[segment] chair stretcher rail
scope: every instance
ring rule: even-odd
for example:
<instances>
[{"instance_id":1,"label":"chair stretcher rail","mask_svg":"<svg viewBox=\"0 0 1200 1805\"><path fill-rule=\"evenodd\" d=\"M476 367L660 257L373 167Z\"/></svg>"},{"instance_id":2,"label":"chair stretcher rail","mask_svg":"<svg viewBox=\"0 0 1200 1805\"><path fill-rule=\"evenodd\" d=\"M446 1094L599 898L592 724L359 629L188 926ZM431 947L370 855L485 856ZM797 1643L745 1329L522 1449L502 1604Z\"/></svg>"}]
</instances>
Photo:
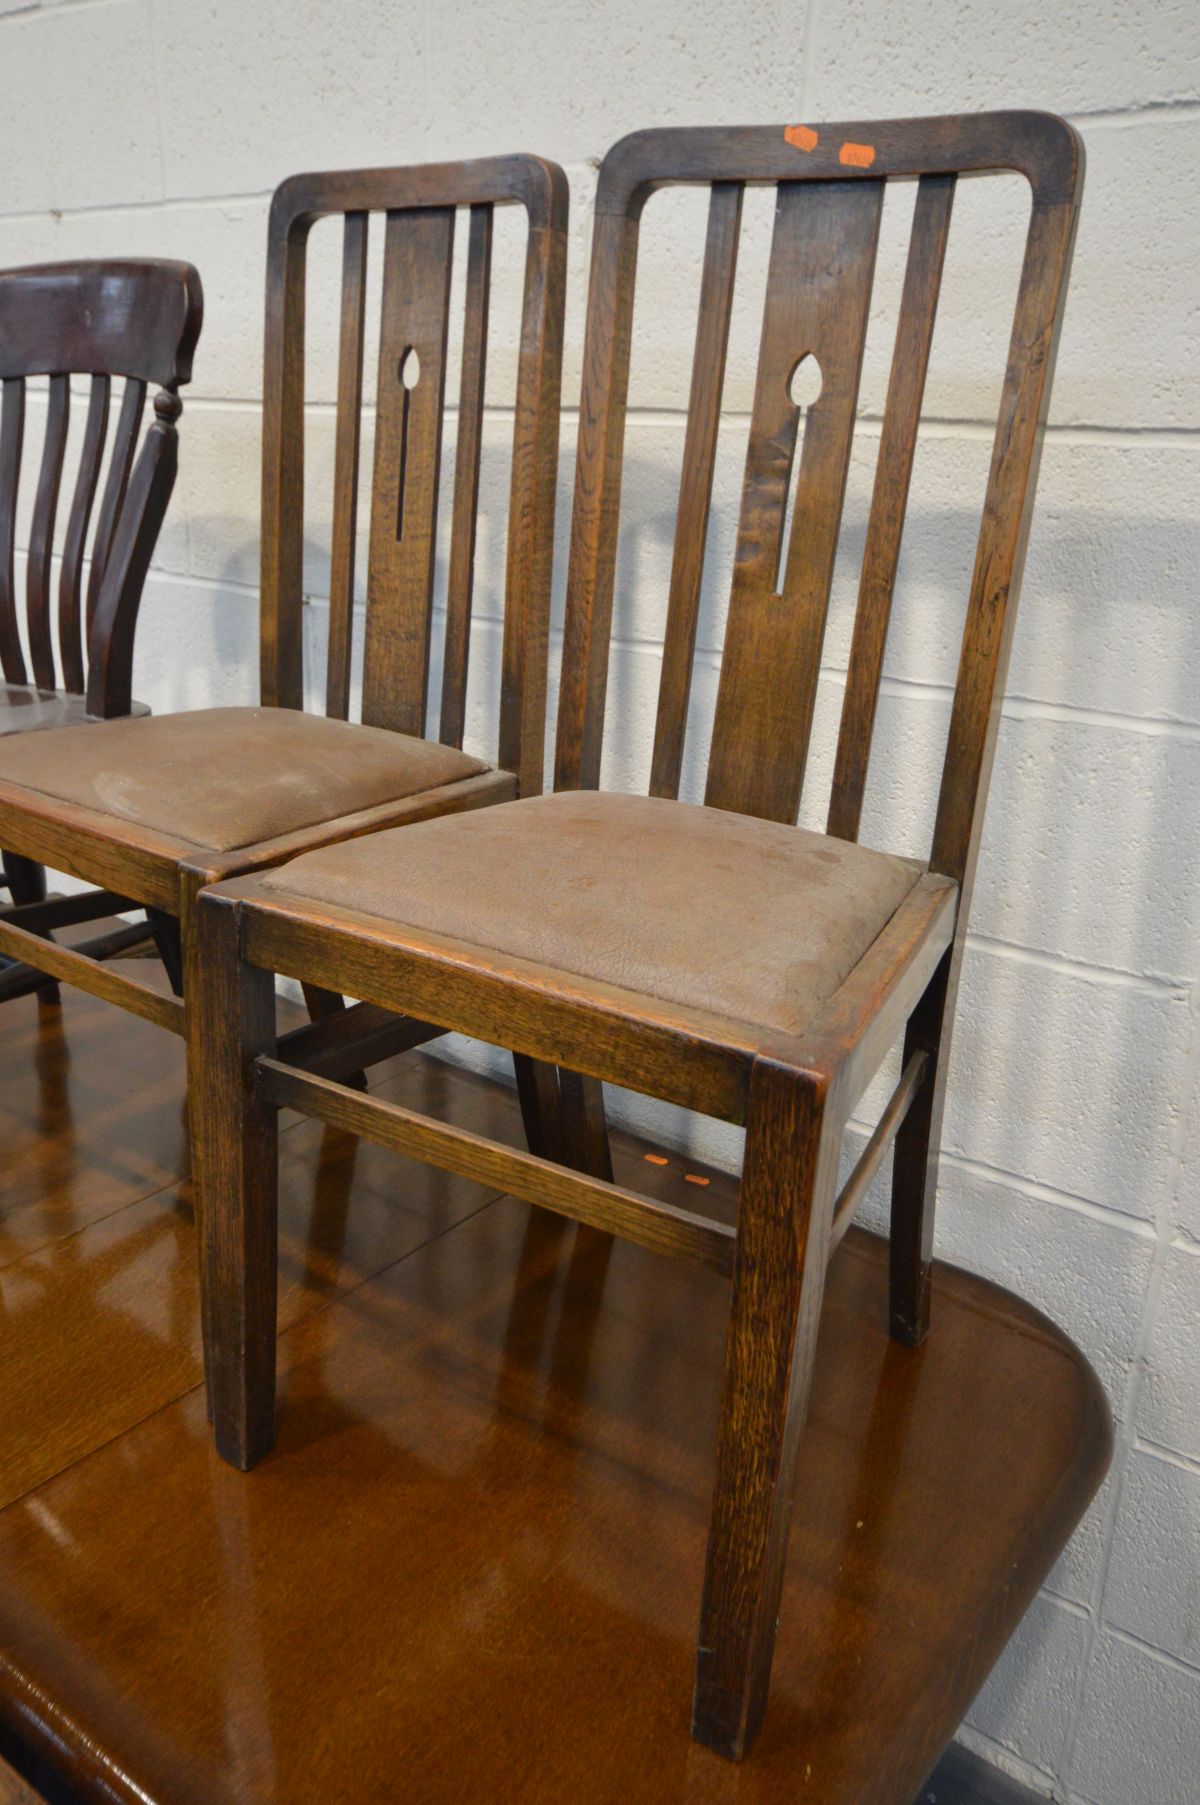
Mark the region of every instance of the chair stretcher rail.
<instances>
[{"instance_id":1,"label":"chair stretcher rail","mask_svg":"<svg viewBox=\"0 0 1200 1805\"><path fill-rule=\"evenodd\" d=\"M830 1253L836 1248L854 1218L876 1173L926 1079L929 1058L923 1050L912 1055L869 1141L835 1203L830 1242Z\"/></svg>"},{"instance_id":2,"label":"chair stretcher rail","mask_svg":"<svg viewBox=\"0 0 1200 1805\"><path fill-rule=\"evenodd\" d=\"M184 1005L180 999L166 996L134 980L113 973L95 959L56 944L0 918L0 953L44 972L182 1036L185 1031Z\"/></svg>"},{"instance_id":3,"label":"chair stretcher rail","mask_svg":"<svg viewBox=\"0 0 1200 1805\"><path fill-rule=\"evenodd\" d=\"M277 1050L281 1062L321 1077L338 1080L445 1034L445 1029L408 1018L370 1003L359 1002L337 1013L303 1025L280 1037Z\"/></svg>"},{"instance_id":4,"label":"chair stretcher rail","mask_svg":"<svg viewBox=\"0 0 1200 1805\"><path fill-rule=\"evenodd\" d=\"M101 962L121 955L144 943L152 937L152 929L147 922L122 925L103 934L72 945L71 951L94 962ZM54 986L56 979L25 962L10 964L0 975L0 1003Z\"/></svg>"},{"instance_id":5,"label":"chair stretcher rail","mask_svg":"<svg viewBox=\"0 0 1200 1805\"><path fill-rule=\"evenodd\" d=\"M464 1130L447 1127L393 1103L373 1099L265 1056L255 1061L258 1085L277 1106L292 1108L360 1136L654 1250L687 1258L727 1276L731 1272L735 1230L729 1226L563 1167Z\"/></svg>"},{"instance_id":6,"label":"chair stretcher rail","mask_svg":"<svg viewBox=\"0 0 1200 1805\"><path fill-rule=\"evenodd\" d=\"M90 890L74 896L54 896L42 901L19 905L4 905L3 918L14 925L36 932L91 921L107 915L113 915L143 907L131 898L106 890Z\"/></svg>"}]
</instances>

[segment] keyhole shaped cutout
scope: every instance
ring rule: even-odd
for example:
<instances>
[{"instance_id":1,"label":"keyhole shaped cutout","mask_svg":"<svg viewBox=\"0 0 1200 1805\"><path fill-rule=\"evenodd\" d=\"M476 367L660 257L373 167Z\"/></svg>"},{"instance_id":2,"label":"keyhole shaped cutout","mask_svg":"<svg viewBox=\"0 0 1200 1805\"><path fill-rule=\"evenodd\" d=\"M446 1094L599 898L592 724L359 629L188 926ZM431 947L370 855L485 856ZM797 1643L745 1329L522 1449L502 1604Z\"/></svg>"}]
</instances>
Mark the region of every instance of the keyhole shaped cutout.
<instances>
[{"instance_id":1,"label":"keyhole shaped cutout","mask_svg":"<svg viewBox=\"0 0 1200 1805\"><path fill-rule=\"evenodd\" d=\"M823 376L817 359L810 354L805 354L797 363L792 373L788 387L789 396L793 403L802 410L811 407L819 399L823 384Z\"/></svg>"},{"instance_id":2,"label":"keyhole shaped cutout","mask_svg":"<svg viewBox=\"0 0 1200 1805\"><path fill-rule=\"evenodd\" d=\"M405 489L406 485L410 404L411 395L420 378L420 359L414 346L408 346L398 361L397 378L403 391L402 412L400 426L400 444L397 495L396 538L399 543L403 538Z\"/></svg>"},{"instance_id":3,"label":"keyhole shaped cutout","mask_svg":"<svg viewBox=\"0 0 1200 1805\"><path fill-rule=\"evenodd\" d=\"M787 495L779 535L774 585L775 594L781 592L790 546L800 468L803 461L804 436L807 430L807 412L819 398L824 383L818 360L812 354L804 354L796 363L788 383L789 397L800 413L799 432L789 473Z\"/></svg>"}]
</instances>

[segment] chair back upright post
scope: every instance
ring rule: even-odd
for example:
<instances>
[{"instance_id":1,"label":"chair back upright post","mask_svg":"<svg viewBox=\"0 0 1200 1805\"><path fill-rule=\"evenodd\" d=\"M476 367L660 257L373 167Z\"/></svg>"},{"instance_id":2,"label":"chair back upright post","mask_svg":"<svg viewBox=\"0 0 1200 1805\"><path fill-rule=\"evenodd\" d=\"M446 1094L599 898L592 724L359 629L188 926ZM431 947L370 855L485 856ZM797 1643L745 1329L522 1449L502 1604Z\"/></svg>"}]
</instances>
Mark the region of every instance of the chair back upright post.
<instances>
[{"instance_id":1,"label":"chair back upright post","mask_svg":"<svg viewBox=\"0 0 1200 1805\"><path fill-rule=\"evenodd\" d=\"M439 739L461 748L465 723L484 410L495 206L521 204L528 224L512 451L497 762L517 776L520 795L537 794L542 784L568 195L561 169L530 155L399 170L369 170L293 177L276 191L269 228L264 401L261 693L265 705L303 707L302 599L306 245L314 221L335 213L344 217L334 479L326 713L345 719L350 704L369 214L385 214L375 440L363 653L362 721L419 736L425 733L436 587L435 572L454 240L458 210L467 211L464 318L445 611Z\"/></svg>"},{"instance_id":2,"label":"chair back upright post","mask_svg":"<svg viewBox=\"0 0 1200 1805\"><path fill-rule=\"evenodd\" d=\"M604 725L639 234L645 201L666 183L708 187L710 198L650 786L653 795L678 795L745 185L775 184L776 207L727 622L707 770L708 805L794 823L802 792L854 424L885 186L894 179L916 179L918 188L868 525L828 818L828 833L856 840L955 185L960 176L1016 171L1028 178L1032 205L940 788L930 866L959 882L965 922L1002 695L1079 202L1083 145L1070 126L1046 113L997 114L851 125L656 130L632 134L612 149L602 166L596 204L555 771L556 788L597 787ZM797 367L810 356L819 364L822 388L809 408L798 470L794 469L802 413L789 391ZM781 553L790 496L793 523L781 569Z\"/></svg>"},{"instance_id":3,"label":"chair back upright post","mask_svg":"<svg viewBox=\"0 0 1200 1805\"><path fill-rule=\"evenodd\" d=\"M130 710L133 641L144 578L172 490L177 468L178 387L188 382L204 311L199 276L189 264L160 260L127 260L31 266L0 272L0 667L7 683L86 696L90 715L124 715ZM25 431L28 381L48 377L47 415L26 560L26 649L20 633L15 571L17 509ZM52 560L67 446L73 374L91 377L77 475L62 544L56 606L52 598ZM125 381L104 487L101 482L114 377ZM137 451L147 388L157 386L151 425ZM85 595L83 579L93 512L99 493Z\"/></svg>"}]
</instances>

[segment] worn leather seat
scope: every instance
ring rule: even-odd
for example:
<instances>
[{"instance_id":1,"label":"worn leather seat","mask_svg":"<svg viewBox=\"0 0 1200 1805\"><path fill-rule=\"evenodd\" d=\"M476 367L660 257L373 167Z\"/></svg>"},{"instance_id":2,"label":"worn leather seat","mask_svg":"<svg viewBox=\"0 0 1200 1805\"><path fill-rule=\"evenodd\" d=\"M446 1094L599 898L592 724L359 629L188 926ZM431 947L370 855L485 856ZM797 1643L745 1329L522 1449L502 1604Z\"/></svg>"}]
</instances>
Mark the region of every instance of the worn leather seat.
<instances>
[{"instance_id":1,"label":"worn leather seat","mask_svg":"<svg viewBox=\"0 0 1200 1805\"><path fill-rule=\"evenodd\" d=\"M673 801L584 791L531 798L475 814L435 819L308 853L264 876L265 891L331 905L656 998L785 1033L800 1033L855 965L923 873L923 864L785 825Z\"/></svg>"},{"instance_id":2,"label":"worn leather seat","mask_svg":"<svg viewBox=\"0 0 1200 1805\"><path fill-rule=\"evenodd\" d=\"M190 845L219 853L247 846L481 773L489 767L456 749L384 729L372 728L288 709L236 707L100 722L85 734L66 728L0 738L0 780L117 820L177 838Z\"/></svg>"}]
</instances>

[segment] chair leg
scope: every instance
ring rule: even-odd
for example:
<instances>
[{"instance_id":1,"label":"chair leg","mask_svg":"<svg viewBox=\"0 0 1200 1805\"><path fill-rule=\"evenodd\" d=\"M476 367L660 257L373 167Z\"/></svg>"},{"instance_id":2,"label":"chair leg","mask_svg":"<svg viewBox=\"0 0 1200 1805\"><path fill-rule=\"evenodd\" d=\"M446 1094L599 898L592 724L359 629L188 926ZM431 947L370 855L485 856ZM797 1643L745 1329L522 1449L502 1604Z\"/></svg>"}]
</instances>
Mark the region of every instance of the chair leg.
<instances>
[{"instance_id":1,"label":"chair leg","mask_svg":"<svg viewBox=\"0 0 1200 1805\"><path fill-rule=\"evenodd\" d=\"M942 961L907 1024L903 1057L905 1064L917 1050L928 1053L927 1077L895 1139L891 1203L889 1303L889 1329L892 1339L905 1346L919 1347L929 1331L934 1227L942 1119L959 960L958 950L952 947Z\"/></svg>"},{"instance_id":2,"label":"chair leg","mask_svg":"<svg viewBox=\"0 0 1200 1805\"><path fill-rule=\"evenodd\" d=\"M514 1053L513 1058L526 1138L530 1152L609 1182L614 1180L601 1082L592 1077Z\"/></svg>"},{"instance_id":3,"label":"chair leg","mask_svg":"<svg viewBox=\"0 0 1200 1805\"><path fill-rule=\"evenodd\" d=\"M36 860L5 850L1 856L4 878L14 906L45 901L47 894L46 868ZM57 1004L61 1003L61 990L57 980L45 979L34 988L40 1003ZM11 970L13 962L3 961ZM46 938L54 938L47 932Z\"/></svg>"},{"instance_id":4,"label":"chair leg","mask_svg":"<svg viewBox=\"0 0 1200 1805\"><path fill-rule=\"evenodd\" d=\"M193 1146L193 1180L199 1198L204 1332L210 1410L218 1452L244 1471L270 1450L274 1437L277 1258L277 1109L257 1095L253 1082L253 1059L276 1048L274 976L241 961L238 908L224 898L200 895L188 941L188 1070Z\"/></svg>"},{"instance_id":5,"label":"chair leg","mask_svg":"<svg viewBox=\"0 0 1200 1805\"><path fill-rule=\"evenodd\" d=\"M180 923L177 917L164 910L147 906L145 910L157 950L174 994L181 998L184 993L183 958Z\"/></svg>"},{"instance_id":6,"label":"chair leg","mask_svg":"<svg viewBox=\"0 0 1200 1805\"><path fill-rule=\"evenodd\" d=\"M807 1408L823 1288L840 1137L822 1085L805 1075L760 1059L752 1069L731 1304L693 1703L693 1736L733 1761L747 1753L760 1725L768 1693L794 1488L795 1460Z\"/></svg>"},{"instance_id":7,"label":"chair leg","mask_svg":"<svg viewBox=\"0 0 1200 1805\"><path fill-rule=\"evenodd\" d=\"M2 856L5 881L8 887L14 904L21 905L44 901L47 895L46 868L36 861L6 850Z\"/></svg>"},{"instance_id":8,"label":"chair leg","mask_svg":"<svg viewBox=\"0 0 1200 1805\"><path fill-rule=\"evenodd\" d=\"M345 998L340 994L312 984L302 984L302 991L311 1022L317 1022L344 1011L346 1007ZM340 1081L350 1088L366 1092L367 1082L365 1070L345 1075Z\"/></svg>"},{"instance_id":9,"label":"chair leg","mask_svg":"<svg viewBox=\"0 0 1200 1805\"><path fill-rule=\"evenodd\" d=\"M559 1104L564 1163L591 1176L612 1183L613 1172L607 1128L602 1083L595 1077L559 1068Z\"/></svg>"},{"instance_id":10,"label":"chair leg","mask_svg":"<svg viewBox=\"0 0 1200 1805\"><path fill-rule=\"evenodd\" d=\"M309 1015L310 1021L315 1022L345 1010L345 998L337 993L312 984L302 984L301 988Z\"/></svg>"},{"instance_id":11,"label":"chair leg","mask_svg":"<svg viewBox=\"0 0 1200 1805\"><path fill-rule=\"evenodd\" d=\"M535 1156L561 1163L562 1157L559 1139L558 1096L558 1073L556 1067L526 1055L514 1052L513 1059L518 1094L528 1149Z\"/></svg>"}]
</instances>

